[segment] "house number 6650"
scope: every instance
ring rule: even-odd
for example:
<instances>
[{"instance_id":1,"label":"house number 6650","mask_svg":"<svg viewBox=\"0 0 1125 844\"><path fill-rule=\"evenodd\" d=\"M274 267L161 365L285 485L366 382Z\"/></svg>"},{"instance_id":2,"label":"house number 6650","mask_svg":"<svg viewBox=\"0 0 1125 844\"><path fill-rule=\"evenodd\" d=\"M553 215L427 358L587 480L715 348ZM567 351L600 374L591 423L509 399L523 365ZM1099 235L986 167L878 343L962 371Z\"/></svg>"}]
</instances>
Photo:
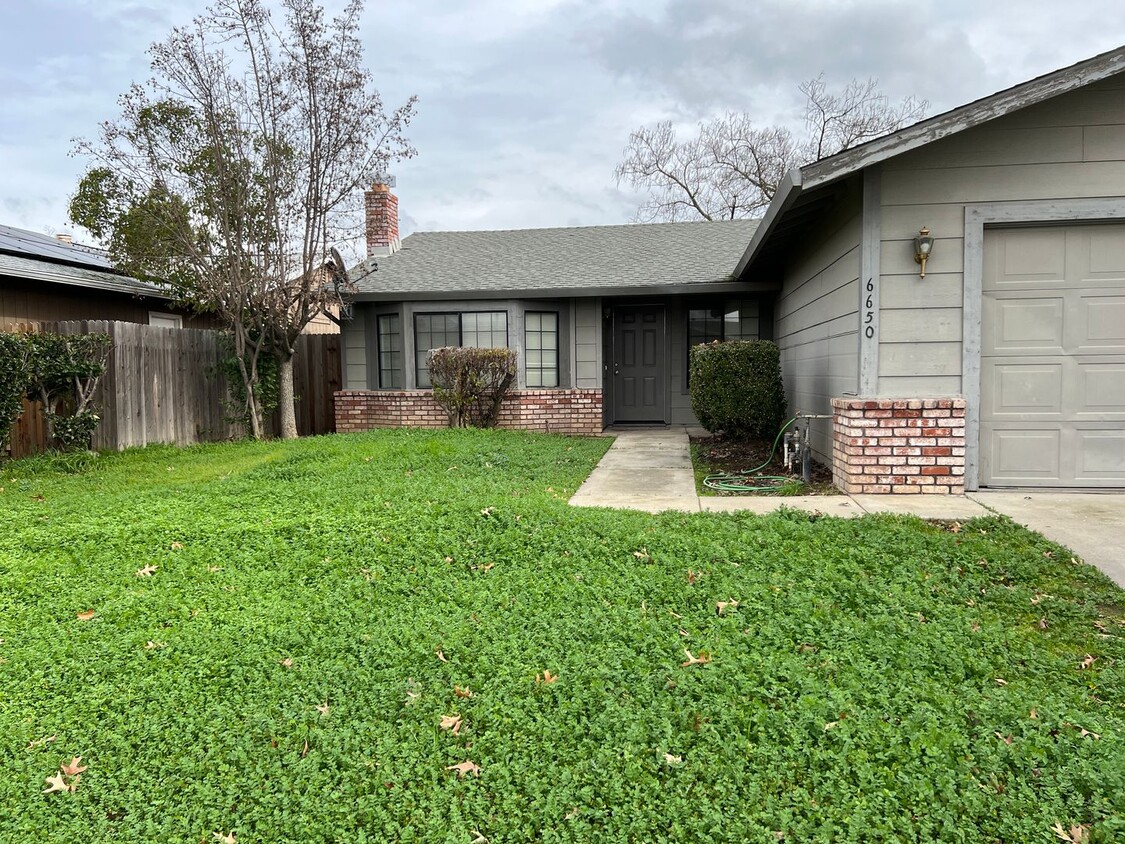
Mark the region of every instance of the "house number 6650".
<instances>
[{"instance_id":1,"label":"house number 6650","mask_svg":"<svg viewBox=\"0 0 1125 844\"><path fill-rule=\"evenodd\" d=\"M874 292L874 283L872 278L869 278L866 283L865 288L867 295L865 299L864 327L864 336L869 339L875 338L875 327L874 323L875 317L875 308L873 296Z\"/></svg>"}]
</instances>

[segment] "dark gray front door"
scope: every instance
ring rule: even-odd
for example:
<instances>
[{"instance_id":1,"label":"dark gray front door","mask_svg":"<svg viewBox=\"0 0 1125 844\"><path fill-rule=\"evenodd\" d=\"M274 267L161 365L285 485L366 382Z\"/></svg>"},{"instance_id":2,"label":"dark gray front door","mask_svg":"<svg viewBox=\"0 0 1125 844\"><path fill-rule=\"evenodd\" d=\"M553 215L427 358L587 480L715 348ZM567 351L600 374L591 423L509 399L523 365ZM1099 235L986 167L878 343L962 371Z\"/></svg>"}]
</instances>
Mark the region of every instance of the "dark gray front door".
<instances>
[{"instance_id":1,"label":"dark gray front door","mask_svg":"<svg viewBox=\"0 0 1125 844\"><path fill-rule=\"evenodd\" d=\"M663 305L623 306L613 309L613 422L665 422L666 390L665 367L665 318Z\"/></svg>"}]
</instances>

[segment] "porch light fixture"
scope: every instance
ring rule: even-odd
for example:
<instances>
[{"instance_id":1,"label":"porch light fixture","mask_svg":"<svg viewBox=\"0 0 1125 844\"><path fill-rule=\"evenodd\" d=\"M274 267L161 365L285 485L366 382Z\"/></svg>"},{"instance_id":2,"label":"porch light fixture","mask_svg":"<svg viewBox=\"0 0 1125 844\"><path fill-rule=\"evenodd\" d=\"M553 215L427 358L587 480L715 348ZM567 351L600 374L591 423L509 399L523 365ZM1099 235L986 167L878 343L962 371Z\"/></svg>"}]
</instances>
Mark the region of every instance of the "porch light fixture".
<instances>
[{"instance_id":1,"label":"porch light fixture","mask_svg":"<svg viewBox=\"0 0 1125 844\"><path fill-rule=\"evenodd\" d=\"M920 278L924 278L926 273L926 264L931 254L934 243L934 239L930 234L929 228L924 226L919 230L919 234L913 239L915 255L914 260L921 266Z\"/></svg>"}]
</instances>

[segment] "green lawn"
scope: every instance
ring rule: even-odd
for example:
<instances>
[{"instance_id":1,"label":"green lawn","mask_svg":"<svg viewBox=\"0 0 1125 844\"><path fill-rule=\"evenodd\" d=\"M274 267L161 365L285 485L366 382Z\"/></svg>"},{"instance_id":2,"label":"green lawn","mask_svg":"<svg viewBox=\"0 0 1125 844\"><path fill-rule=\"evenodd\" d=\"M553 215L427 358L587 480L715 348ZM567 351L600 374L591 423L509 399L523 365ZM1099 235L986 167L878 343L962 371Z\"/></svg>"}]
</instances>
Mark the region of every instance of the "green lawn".
<instances>
[{"instance_id":1,"label":"green lawn","mask_svg":"<svg viewBox=\"0 0 1125 844\"><path fill-rule=\"evenodd\" d=\"M0 471L0 842L323 842L446 841L1050 842L1055 823L1093 841L1125 840L1125 593L1045 540L998 518L945 527L894 516L835 521L790 511L771 516L577 511L565 503L609 443L515 433L395 431L277 443L152 450L102 457L80 473L64 474L42 459ZM86 768L73 792L42 793L75 755ZM462 761L480 768L459 776Z\"/></svg>"}]
</instances>

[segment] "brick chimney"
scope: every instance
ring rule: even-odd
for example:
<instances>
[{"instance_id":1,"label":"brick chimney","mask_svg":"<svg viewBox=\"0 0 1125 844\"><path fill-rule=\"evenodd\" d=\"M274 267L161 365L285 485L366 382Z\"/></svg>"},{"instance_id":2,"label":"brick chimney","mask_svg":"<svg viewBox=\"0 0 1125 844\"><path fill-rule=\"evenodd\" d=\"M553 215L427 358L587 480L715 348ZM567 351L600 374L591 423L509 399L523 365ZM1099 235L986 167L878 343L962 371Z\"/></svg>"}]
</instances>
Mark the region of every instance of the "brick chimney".
<instances>
[{"instance_id":1,"label":"brick chimney","mask_svg":"<svg viewBox=\"0 0 1125 844\"><path fill-rule=\"evenodd\" d=\"M369 257L386 257L398 250L400 246L399 232L398 199L390 190L394 185L394 177L382 176L375 181L370 190L365 192L365 208L367 251Z\"/></svg>"}]
</instances>

